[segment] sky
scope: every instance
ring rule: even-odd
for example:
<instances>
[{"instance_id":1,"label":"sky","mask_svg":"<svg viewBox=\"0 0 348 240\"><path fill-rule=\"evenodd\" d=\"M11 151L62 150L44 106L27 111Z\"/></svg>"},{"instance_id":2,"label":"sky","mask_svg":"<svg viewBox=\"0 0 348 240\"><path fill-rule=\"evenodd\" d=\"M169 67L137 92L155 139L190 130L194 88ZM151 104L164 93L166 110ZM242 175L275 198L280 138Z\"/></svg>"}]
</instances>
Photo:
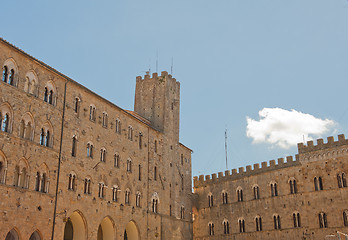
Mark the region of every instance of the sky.
<instances>
[{"instance_id":1,"label":"sky","mask_svg":"<svg viewBox=\"0 0 348 240\"><path fill-rule=\"evenodd\" d=\"M297 154L296 143L319 138L348 134L348 0L217 0L177 0L173 1L159 0L132 0L128 1L110 0L97 1L93 0L27 1L12 0L1 3L1 13L0 36L20 48L124 109L133 109L136 76L144 75L146 71L154 72L169 71L181 84L181 105L180 142L193 149L192 162L193 176L218 172L226 170L225 155L225 130L227 129L228 170L234 168Z\"/></svg>"}]
</instances>

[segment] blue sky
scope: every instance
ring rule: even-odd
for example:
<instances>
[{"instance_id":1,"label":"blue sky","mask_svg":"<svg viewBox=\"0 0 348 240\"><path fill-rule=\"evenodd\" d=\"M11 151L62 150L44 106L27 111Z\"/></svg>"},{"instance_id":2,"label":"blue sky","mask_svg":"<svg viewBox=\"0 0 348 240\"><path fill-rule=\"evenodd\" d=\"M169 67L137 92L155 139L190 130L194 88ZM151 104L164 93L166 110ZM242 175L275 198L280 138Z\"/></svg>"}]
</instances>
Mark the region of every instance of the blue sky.
<instances>
[{"instance_id":1,"label":"blue sky","mask_svg":"<svg viewBox=\"0 0 348 240\"><path fill-rule=\"evenodd\" d=\"M298 0L286 1L264 0L229 0L209 1L203 0L177 1L120 1L116 0L94 1L89 0L81 1L25 1L12 0L1 3L1 37L41 60L125 109L133 109L135 82L135 77L149 70L156 71L156 57L158 53L158 71L170 71L172 57L174 61L173 75L181 84L181 142L193 149L193 175L206 174L225 170L224 131L228 130L228 145L229 169L296 154L297 150L295 144L290 144L285 148L269 141L253 142L253 138L247 136L247 118L259 121L259 111L267 107L273 115L277 109L309 114L317 120L331 121L331 125L312 134L302 133L307 127L299 130L293 120L303 118L275 116L276 124L265 126L261 124L257 134L274 133L274 128L287 129L275 137L287 139L288 135L310 138L348 133L348 107L347 100L348 78L348 0ZM296 132L288 133L295 128Z\"/></svg>"}]
</instances>

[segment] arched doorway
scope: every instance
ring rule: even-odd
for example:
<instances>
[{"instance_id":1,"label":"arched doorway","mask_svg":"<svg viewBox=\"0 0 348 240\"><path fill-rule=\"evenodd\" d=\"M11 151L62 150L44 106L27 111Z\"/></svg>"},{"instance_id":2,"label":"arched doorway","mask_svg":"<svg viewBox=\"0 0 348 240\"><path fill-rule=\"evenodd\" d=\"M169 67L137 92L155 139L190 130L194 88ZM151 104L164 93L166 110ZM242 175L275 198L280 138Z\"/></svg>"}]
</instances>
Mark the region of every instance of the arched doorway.
<instances>
[{"instance_id":1,"label":"arched doorway","mask_svg":"<svg viewBox=\"0 0 348 240\"><path fill-rule=\"evenodd\" d=\"M84 219L80 213L76 211L72 213L65 224L64 231L64 240L83 240L87 239L86 232L86 228Z\"/></svg>"},{"instance_id":2,"label":"arched doorway","mask_svg":"<svg viewBox=\"0 0 348 240\"><path fill-rule=\"evenodd\" d=\"M130 221L126 226L126 228L124 234L124 240L140 240L139 233L138 229L134 221Z\"/></svg>"},{"instance_id":3,"label":"arched doorway","mask_svg":"<svg viewBox=\"0 0 348 240\"><path fill-rule=\"evenodd\" d=\"M34 231L36 232L33 232L29 239L30 240L41 240L41 237L39 233L37 232L39 231Z\"/></svg>"},{"instance_id":4,"label":"arched doorway","mask_svg":"<svg viewBox=\"0 0 348 240\"><path fill-rule=\"evenodd\" d=\"M114 240L115 238L115 233L113 221L108 217L105 217L100 224L98 228L97 240Z\"/></svg>"},{"instance_id":5,"label":"arched doorway","mask_svg":"<svg viewBox=\"0 0 348 240\"><path fill-rule=\"evenodd\" d=\"M19 237L17 231L15 229L11 229L13 230L10 230L6 236L5 240L19 240Z\"/></svg>"}]
</instances>

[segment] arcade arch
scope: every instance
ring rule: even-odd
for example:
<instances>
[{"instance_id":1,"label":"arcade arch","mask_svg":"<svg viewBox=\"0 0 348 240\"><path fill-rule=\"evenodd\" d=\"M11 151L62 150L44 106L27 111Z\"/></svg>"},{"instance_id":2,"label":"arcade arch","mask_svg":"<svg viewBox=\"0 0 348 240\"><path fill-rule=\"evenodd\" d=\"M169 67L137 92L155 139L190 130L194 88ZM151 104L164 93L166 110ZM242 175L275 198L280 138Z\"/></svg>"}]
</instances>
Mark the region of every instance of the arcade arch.
<instances>
[{"instance_id":1,"label":"arcade arch","mask_svg":"<svg viewBox=\"0 0 348 240\"><path fill-rule=\"evenodd\" d=\"M134 221L130 221L126 226L126 228L124 234L124 240L140 240L139 232L138 228L135 223Z\"/></svg>"},{"instance_id":2,"label":"arcade arch","mask_svg":"<svg viewBox=\"0 0 348 240\"><path fill-rule=\"evenodd\" d=\"M98 228L97 240L114 240L115 238L115 231L113 222L109 217L105 217L100 224Z\"/></svg>"},{"instance_id":3,"label":"arcade arch","mask_svg":"<svg viewBox=\"0 0 348 240\"><path fill-rule=\"evenodd\" d=\"M64 230L64 240L83 240L87 239L87 227L84 218L80 212L76 211L71 214L71 215L68 219L65 225Z\"/></svg>"}]
</instances>

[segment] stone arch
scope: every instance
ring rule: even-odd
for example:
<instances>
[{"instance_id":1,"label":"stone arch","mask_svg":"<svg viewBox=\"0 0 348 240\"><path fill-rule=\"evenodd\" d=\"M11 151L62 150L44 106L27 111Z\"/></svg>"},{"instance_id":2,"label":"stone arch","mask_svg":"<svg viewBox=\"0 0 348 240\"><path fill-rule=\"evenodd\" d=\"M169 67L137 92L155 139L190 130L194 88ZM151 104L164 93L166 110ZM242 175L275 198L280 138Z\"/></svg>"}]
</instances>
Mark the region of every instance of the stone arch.
<instances>
[{"instance_id":1,"label":"stone arch","mask_svg":"<svg viewBox=\"0 0 348 240\"><path fill-rule=\"evenodd\" d=\"M46 83L44 91L44 98L43 96L44 101L49 103L53 105L56 105L57 93L56 87L53 81L51 80L50 80Z\"/></svg>"},{"instance_id":2,"label":"stone arch","mask_svg":"<svg viewBox=\"0 0 348 240\"><path fill-rule=\"evenodd\" d=\"M15 167L14 172L14 185L20 187L24 188L28 188L30 173L30 167L28 161L23 156L18 162Z\"/></svg>"},{"instance_id":3,"label":"stone arch","mask_svg":"<svg viewBox=\"0 0 348 240\"><path fill-rule=\"evenodd\" d=\"M6 183L6 177L8 166L8 162L6 157L4 153L0 150L0 183Z\"/></svg>"},{"instance_id":4,"label":"stone arch","mask_svg":"<svg viewBox=\"0 0 348 240\"><path fill-rule=\"evenodd\" d=\"M125 228L124 235L124 240L140 240L140 235L139 228L137 226L136 222L133 220L132 220L128 222Z\"/></svg>"},{"instance_id":5,"label":"stone arch","mask_svg":"<svg viewBox=\"0 0 348 240\"><path fill-rule=\"evenodd\" d=\"M29 240L42 240L43 239L42 235L39 230L37 230L33 232L30 237Z\"/></svg>"},{"instance_id":6,"label":"stone arch","mask_svg":"<svg viewBox=\"0 0 348 240\"><path fill-rule=\"evenodd\" d=\"M32 71L27 72L25 79L26 79L25 82L24 87L24 91L35 96L37 96L38 90L38 78L36 72L34 70L30 70Z\"/></svg>"},{"instance_id":7,"label":"stone arch","mask_svg":"<svg viewBox=\"0 0 348 240\"><path fill-rule=\"evenodd\" d=\"M22 116L19 128L19 136L26 139L31 140L33 139L34 131L35 127L33 115L29 112L27 112Z\"/></svg>"},{"instance_id":8,"label":"stone arch","mask_svg":"<svg viewBox=\"0 0 348 240\"><path fill-rule=\"evenodd\" d=\"M87 224L85 218L79 210L75 210L70 216L67 220L64 227L64 240L83 240L88 239L87 232Z\"/></svg>"},{"instance_id":9,"label":"stone arch","mask_svg":"<svg viewBox=\"0 0 348 240\"><path fill-rule=\"evenodd\" d=\"M16 86L18 85L18 78L19 80L18 74L19 76L18 71L18 66L14 59L12 58L7 59L4 63L3 66L4 67L6 66L8 70L8 76L7 83L9 83L9 76L12 69L14 71L13 82L11 85Z\"/></svg>"},{"instance_id":10,"label":"stone arch","mask_svg":"<svg viewBox=\"0 0 348 240\"><path fill-rule=\"evenodd\" d=\"M13 110L11 106L8 102L6 102L0 105L0 130L3 131L11 133L12 132L13 114ZM4 120L7 119L6 121ZM6 128L5 126L6 123Z\"/></svg>"},{"instance_id":11,"label":"stone arch","mask_svg":"<svg viewBox=\"0 0 348 240\"><path fill-rule=\"evenodd\" d=\"M7 234L5 238L5 240L21 240L21 238L18 230L16 229L18 228L12 228Z\"/></svg>"},{"instance_id":12,"label":"stone arch","mask_svg":"<svg viewBox=\"0 0 348 240\"><path fill-rule=\"evenodd\" d=\"M53 145L54 133L54 129L52 124L48 119L42 126L40 130L40 145L43 145L48 147L52 147Z\"/></svg>"},{"instance_id":13,"label":"stone arch","mask_svg":"<svg viewBox=\"0 0 348 240\"><path fill-rule=\"evenodd\" d=\"M47 193L49 192L49 188L50 178L49 169L46 163L42 163L38 169L37 169L36 173L35 190L38 191L45 193Z\"/></svg>"},{"instance_id":14,"label":"stone arch","mask_svg":"<svg viewBox=\"0 0 348 240\"><path fill-rule=\"evenodd\" d=\"M97 240L114 240L116 235L115 225L114 222L111 217L107 216L101 221L101 222L98 227Z\"/></svg>"}]
</instances>

